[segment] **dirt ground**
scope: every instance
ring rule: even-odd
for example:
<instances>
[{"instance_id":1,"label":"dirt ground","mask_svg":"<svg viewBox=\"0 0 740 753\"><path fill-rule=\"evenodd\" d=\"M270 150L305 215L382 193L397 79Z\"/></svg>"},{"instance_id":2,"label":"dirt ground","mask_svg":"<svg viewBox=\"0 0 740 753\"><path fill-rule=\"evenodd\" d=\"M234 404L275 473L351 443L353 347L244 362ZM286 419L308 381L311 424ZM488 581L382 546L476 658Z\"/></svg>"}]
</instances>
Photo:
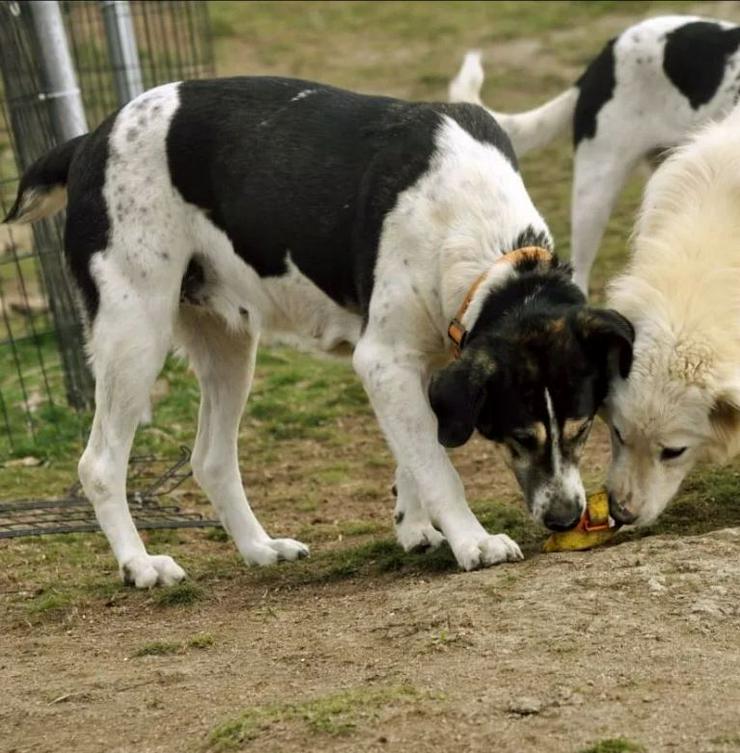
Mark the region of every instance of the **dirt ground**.
<instances>
[{"instance_id":1,"label":"dirt ground","mask_svg":"<svg viewBox=\"0 0 740 753\"><path fill-rule=\"evenodd\" d=\"M341 534L314 544L313 564L284 564L267 573L242 567L226 542L213 541L202 532L181 533L174 542L154 549L201 560L189 569L202 595L191 603L169 605L118 586L103 541L104 579L113 588L107 599L84 599L46 616L18 609L18 583L6 572L0 584L8 608L0 612L0 672L5 699L0 710L0 749L5 753L58 751L159 753L213 750L315 751L494 750L501 753L647 750L716 753L740 749L740 510L736 526L694 535L654 535L583 553L539 554L540 531L525 561L467 574L457 572L449 559L425 567L436 555L397 556L412 562L399 568L372 567L349 572L311 570L349 543ZM377 463L352 477L365 490L324 499L321 509L302 512L283 500L299 499L307 479L300 471L314 451L307 442L302 457L255 476L254 500L271 529L294 534L306 526L353 520L380 521L383 531L359 537L365 543L387 538L392 504L387 489L390 468ZM509 476L484 442L476 440L457 457L473 500L485 490L504 500L517 496ZM606 459L605 431L599 426L584 465L598 475ZM370 456L383 447L372 424L356 431L357 446ZM216 564L207 555L231 557ZM32 590L33 576L20 585Z\"/></svg>"}]
</instances>

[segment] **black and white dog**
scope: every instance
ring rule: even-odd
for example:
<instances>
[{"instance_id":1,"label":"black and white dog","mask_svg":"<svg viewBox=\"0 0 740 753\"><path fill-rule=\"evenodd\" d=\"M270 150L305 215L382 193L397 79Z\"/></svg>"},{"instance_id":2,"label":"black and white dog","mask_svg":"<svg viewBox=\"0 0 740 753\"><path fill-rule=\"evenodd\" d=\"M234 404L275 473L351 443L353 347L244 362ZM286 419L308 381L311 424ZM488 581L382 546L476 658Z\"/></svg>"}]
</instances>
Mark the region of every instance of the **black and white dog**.
<instances>
[{"instance_id":1,"label":"black and white dog","mask_svg":"<svg viewBox=\"0 0 740 753\"><path fill-rule=\"evenodd\" d=\"M125 492L127 458L151 387L172 344L185 349L201 385L202 399L192 463L195 475L246 561L263 565L307 555L307 548L295 540L270 538L249 508L238 469L237 432L252 378L259 333L269 330L294 332L326 349L346 341L355 346L353 359L397 462L396 531L405 549L448 541L461 568L469 569L521 558L519 547L506 534L488 535L467 506L462 484L443 447L465 443L475 429L504 445L533 515L552 528L568 528L578 519L585 502L576 460L606 390L614 354L629 368L632 328L618 313L588 309L568 270L552 254L550 233L524 188L508 138L484 108L463 104L422 104L361 95L305 81L274 78L235 78L164 85L140 96L92 132L50 152L26 172L7 222L34 221L67 202L65 253L81 291L88 322L88 346L96 379L96 411L89 441L79 465L80 478L127 582L143 587L179 581L186 573L169 557L148 555L129 514ZM448 330L461 352L450 364Z\"/></svg>"},{"instance_id":2,"label":"black and white dog","mask_svg":"<svg viewBox=\"0 0 740 753\"><path fill-rule=\"evenodd\" d=\"M545 145L571 125L575 152L571 210L572 254L575 282L587 293L590 272L608 219L623 185L638 163L669 147L684 143L701 124L729 113L740 93L740 28L734 24L688 16L662 16L638 23L607 43L576 84L537 109L517 114L492 113L511 139L518 156ZM484 78L479 52L469 53L450 87L450 101L480 103L480 91Z\"/></svg>"}]
</instances>

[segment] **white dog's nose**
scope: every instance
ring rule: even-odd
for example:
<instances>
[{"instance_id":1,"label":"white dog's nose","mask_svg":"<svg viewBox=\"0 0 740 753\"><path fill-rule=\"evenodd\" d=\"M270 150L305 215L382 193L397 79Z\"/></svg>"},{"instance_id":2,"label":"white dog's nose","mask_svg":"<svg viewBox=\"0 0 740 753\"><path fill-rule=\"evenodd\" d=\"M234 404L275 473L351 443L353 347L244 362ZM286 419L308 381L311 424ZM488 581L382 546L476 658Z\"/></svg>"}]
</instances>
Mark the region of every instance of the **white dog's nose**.
<instances>
[{"instance_id":1,"label":"white dog's nose","mask_svg":"<svg viewBox=\"0 0 740 753\"><path fill-rule=\"evenodd\" d=\"M619 502L613 494L609 492L609 511L612 518L619 523L627 525L632 524L638 518L637 514L629 510L627 506Z\"/></svg>"}]
</instances>

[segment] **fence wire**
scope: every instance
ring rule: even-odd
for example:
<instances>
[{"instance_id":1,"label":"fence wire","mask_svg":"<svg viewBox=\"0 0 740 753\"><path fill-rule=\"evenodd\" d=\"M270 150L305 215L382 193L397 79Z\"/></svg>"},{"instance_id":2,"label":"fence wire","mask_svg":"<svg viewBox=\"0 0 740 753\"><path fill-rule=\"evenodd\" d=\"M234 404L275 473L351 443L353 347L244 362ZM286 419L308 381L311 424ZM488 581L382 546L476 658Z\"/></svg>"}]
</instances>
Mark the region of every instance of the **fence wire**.
<instances>
[{"instance_id":1,"label":"fence wire","mask_svg":"<svg viewBox=\"0 0 740 753\"><path fill-rule=\"evenodd\" d=\"M12 455L34 454L40 446L79 444L86 428L92 397L92 381L86 366L81 326L75 311L72 290L61 261L63 214L35 224L33 228L0 225L0 461ZM48 100L43 99L44 85L31 15L32 3L0 1L0 8L0 194L0 212L4 217L15 198L19 173L55 145ZM213 75L213 56L206 2L186 1L133 0L128 5L135 35L143 89L170 81ZM125 102L118 82L127 71L111 61L110 40L106 33L106 14L115 3L74 0L61 4L68 37L90 129Z\"/></svg>"}]
</instances>

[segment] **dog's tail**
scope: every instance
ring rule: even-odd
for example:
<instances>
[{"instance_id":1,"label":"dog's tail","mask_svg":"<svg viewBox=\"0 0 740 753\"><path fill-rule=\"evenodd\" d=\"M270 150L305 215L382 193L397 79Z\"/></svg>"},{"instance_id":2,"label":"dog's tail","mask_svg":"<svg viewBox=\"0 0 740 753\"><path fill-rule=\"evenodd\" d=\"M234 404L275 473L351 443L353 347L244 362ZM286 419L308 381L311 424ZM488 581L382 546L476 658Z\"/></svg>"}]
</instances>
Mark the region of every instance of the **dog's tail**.
<instances>
[{"instance_id":1,"label":"dog's tail","mask_svg":"<svg viewBox=\"0 0 740 753\"><path fill-rule=\"evenodd\" d=\"M20 182L16 199L3 222L7 224L27 224L59 211L66 203L66 185L71 162L82 141L87 138L86 134L72 139L53 149L33 163L24 173Z\"/></svg>"},{"instance_id":2,"label":"dog's tail","mask_svg":"<svg viewBox=\"0 0 740 753\"><path fill-rule=\"evenodd\" d=\"M574 86L567 89L558 96L539 107L525 112L513 114L502 113L486 108L505 130L512 142L515 151L519 157L531 150L545 146L571 127L579 90ZM479 96L485 77L481 62L481 51L471 51L466 54L461 67L449 86L449 98L451 102L467 102L484 106Z\"/></svg>"}]
</instances>

